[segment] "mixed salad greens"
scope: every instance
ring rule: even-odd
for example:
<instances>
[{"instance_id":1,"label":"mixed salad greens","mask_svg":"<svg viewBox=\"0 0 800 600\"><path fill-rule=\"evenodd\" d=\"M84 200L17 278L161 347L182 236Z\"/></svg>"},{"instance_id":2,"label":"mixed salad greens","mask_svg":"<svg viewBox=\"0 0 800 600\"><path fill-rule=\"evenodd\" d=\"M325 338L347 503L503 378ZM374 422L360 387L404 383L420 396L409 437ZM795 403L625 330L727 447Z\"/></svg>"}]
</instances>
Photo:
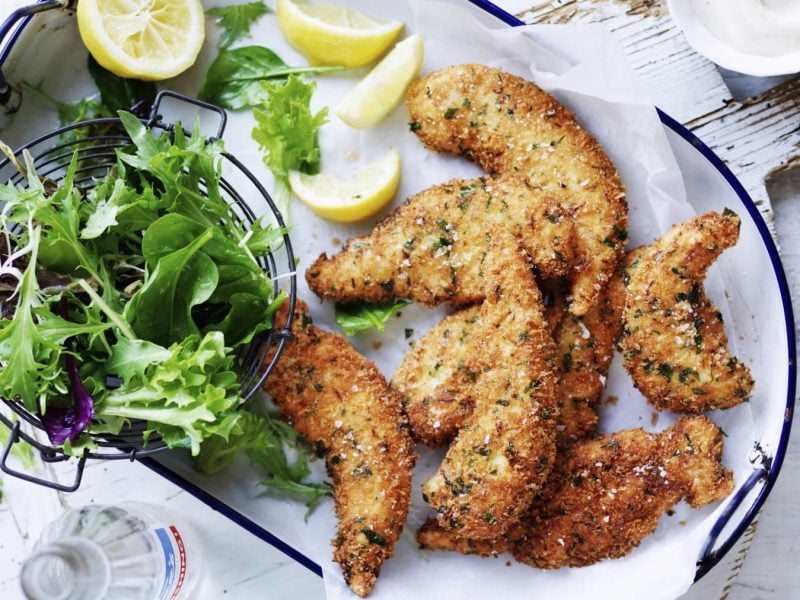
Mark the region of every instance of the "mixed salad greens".
<instances>
[{"instance_id":1,"label":"mixed salad greens","mask_svg":"<svg viewBox=\"0 0 800 600\"><path fill-rule=\"evenodd\" d=\"M177 127L174 136L157 135L129 113L120 112L120 119L134 146L118 152L116 166L86 192L75 184L78 156L74 156L63 181L56 183L39 177L29 156L25 156L26 185L6 184L0 187L0 227L6 248L1 271L4 293L0 334L0 396L19 399L30 412L41 415L51 441L71 452L92 444L87 431L116 434L133 418L148 421L148 434L158 433L170 447L185 446L197 454L203 441L212 436L227 437L239 419L240 391L234 364L234 349L271 325L271 316L284 297L272 298L272 287L256 259L269 251L270 244L283 234L279 229L257 222L249 233L233 216L219 190L222 145L219 141L208 144L197 129L188 137Z\"/></svg>"},{"instance_id":2,"label":"mixed salad greens","mask_svg":"<svg viewBox=\"0 0 800 600\"><path fill-rule=\"evenodd\" d=\"M242 452L270 474L266 485L303 496L310 508L331 491L327 485L302 483L310 471L300 438L288 425L268 415L243 408L235 365L235 350L271 325L271 315L280 303L257 263L284 232L257 222L248 233L231 217L218 189L222 142L207 144L197 130L187 137L178 126L174 139L153 134L136 117L147 117L156 93L155 84L117 77L89 57L87 67L100 94L72 103L57 101L32 85L26 87L56 106L62 125L119 113L124 127L134 144L118 154L116 168L87 191L75 184L77 161L59 185L38 176L30 160L22 166L28 185L0 185L0 233L4 248L0 271L0 396L20 400L29 411L40 416L52 443L75 455L94 444L88 433L117 434L134 418L148 422L146 437L158 433L169 447L189 447L199 470L210 474L230 465ZM251 25L272 10L262 0L208 9L222 31L218 41L218 54L208 71L198 96L233 110L252 109L255 122L252 135L264 153L264 163L276 177L275 200L283 212L290 204L289 170L317 173L320 166L319 129L327 121L327 108L313 114L310 107L315 84L304 80L301 75L338 70L343 67L291 67L270 49L258 45L230 48L249 35ZM337 320L348 335L373 327L378 329L408 302L402 301L375 306L366 304L337 306ZM64 135L65 144L88 134L84 127Z\"/></svg>"}]
</instances>

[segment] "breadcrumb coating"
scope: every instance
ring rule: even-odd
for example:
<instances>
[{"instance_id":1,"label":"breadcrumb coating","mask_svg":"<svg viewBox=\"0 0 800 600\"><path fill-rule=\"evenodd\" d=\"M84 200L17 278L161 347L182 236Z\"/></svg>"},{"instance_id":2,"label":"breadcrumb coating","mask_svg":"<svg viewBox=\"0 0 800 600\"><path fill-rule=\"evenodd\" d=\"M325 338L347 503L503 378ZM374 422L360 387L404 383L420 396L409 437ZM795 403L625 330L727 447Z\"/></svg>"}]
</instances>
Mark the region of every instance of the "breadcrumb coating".
<instances>
[{"instance_id":1,"label":"breadcrumb coating","mask_svg":"<svg viewBox=\"0 0 800 600\"><path fill-rule=\"evenodd\" d=\"M357 595L366 596L373 587L383 562L392 555L408 514L411 486L411 474L416 458L406 419L402 413L398 394L392 390L374 364L363 357L339 334L328 332L313 326L307 314L307 305L298 300L290 339L265 384L265 388L287 420L325 456L328 470L333 480L334 501L339 524L334 541L334 559L342 568L346 582ZM288 302L279 309L275 322L284 321Z\"/></svg>"},{"instance_id":2,"label":"breadcrumb coating","mask_svg":"<svg viewBox=\"0 0 800 600\"><path fill-rule=\"evenodd\" d=\"M623 335L620 343L625 365L635 385L655 408L685 413L696 413L734 406L748 399L754 386L754 381L747 366L730 354L721 314L706 295L703 286L706 271L723 251L737 243L741 219L731 211L720 213L710 212L674 226L670 231L651 245L637 249L629 256L625 270L627 289Z\"/></svg>"},{"instance_id":3,"label":"breadcrumb coating","mask_svg":"<svg viewBox=\"0 0 800 600\"><path fill-rule=\"evenodd\" d=\"M432 150L467 156L490 174L516 173L527 178L532 186L555 199L576 224L577 252L570 276L573 284L570 311L577 316L585 315L598 298L622 257L627 239L627 210L624 189L615 167L597 141L579 125L574 115L554 98L529 81L496 68L473 64L445 68L429 74L413 83L406 96L413 132Z\"/></svg>"}]
</instances>

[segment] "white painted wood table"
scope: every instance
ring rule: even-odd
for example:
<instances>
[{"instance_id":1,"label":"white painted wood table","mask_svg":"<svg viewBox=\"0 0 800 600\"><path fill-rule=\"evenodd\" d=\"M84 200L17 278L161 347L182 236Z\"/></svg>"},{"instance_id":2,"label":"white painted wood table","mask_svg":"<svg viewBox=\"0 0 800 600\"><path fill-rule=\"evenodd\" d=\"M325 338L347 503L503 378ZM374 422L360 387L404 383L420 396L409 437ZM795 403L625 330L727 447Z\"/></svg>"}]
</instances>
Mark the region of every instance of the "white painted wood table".
<instances>
[{"instance_id":1,"label":"white painted wood table","mask_svg":"<svg viewBox=\"0 0 800 600\"><path fill-rule=\"evenodd\" d=\"M655 104L689 127L726 161L760 207L779 238L793 297L800 289L800 181L800 77L756 79L721 73L714 65L692 51L670 19L661 0L497 0L498 5L529 23L602 22L622 44ZM22 598L18 583L19 562L29 553L43 526L68 508L85 504L137 500L163 503L188 516L194 524L205 559L205 576L194 598L279 599L323 598L324 594L321 579L140 464L118 463L89 464L82 489L72 494L55 493L6 477L4 481L4 499L0 506L0 599ZM800 445L796 432L779 479L756 524L720 565L690 590L684 600L727 598L734 600L788 600L800 597ZM0 20L20 1L15 0L0 7Z\"/></svg>"}]
</instances>

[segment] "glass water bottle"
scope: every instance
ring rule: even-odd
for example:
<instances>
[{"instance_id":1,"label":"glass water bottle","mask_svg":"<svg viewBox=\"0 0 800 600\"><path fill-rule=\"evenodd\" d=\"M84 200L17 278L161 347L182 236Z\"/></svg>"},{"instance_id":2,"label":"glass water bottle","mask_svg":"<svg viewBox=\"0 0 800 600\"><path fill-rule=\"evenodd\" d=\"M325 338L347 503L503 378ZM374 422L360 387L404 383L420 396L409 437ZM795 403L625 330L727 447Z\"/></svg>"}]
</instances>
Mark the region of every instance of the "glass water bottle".
<instances>
[{"instance_id":1,"label":"glass water bottle","mask_svg":"<svg viewBox=\"0 0 800 600\"><path fill-rule=\"evenodd\" d=\"M117 506L90 505L69 511L46 527L31 556L22 564L21 583L24 594L30 600L175 600L188 597L196 582L200 558L190 538L186 539L186 526L177 527L175 518L160 507L136 503L123 503Z\"/></svg>"}]
</instances>

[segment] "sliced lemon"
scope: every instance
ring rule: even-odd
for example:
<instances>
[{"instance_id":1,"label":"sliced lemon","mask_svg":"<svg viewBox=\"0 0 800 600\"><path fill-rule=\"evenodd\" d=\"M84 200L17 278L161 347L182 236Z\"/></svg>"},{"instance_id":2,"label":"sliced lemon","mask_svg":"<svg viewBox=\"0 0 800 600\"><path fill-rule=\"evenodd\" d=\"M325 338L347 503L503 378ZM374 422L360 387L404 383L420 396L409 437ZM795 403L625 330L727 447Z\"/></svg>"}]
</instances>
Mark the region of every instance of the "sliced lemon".
<instances>
[{"instance_id":1,"label":"sliced lemon","mask_svg":"<svg viewBox=\"0 0 800 600\"><path fill-rule=\"evenodd\" d=\"M278 0L276 5L277 19L280 27L287 40L313 64L320 65L343 65L349 67L363 66L376 60L390 48L403 29L403 23L395 21L381 22L373 19L355 10L328 4L310 4L303 0Z\"/></svg>"},{"instance_id":2,"label":"sliced lemon","mask_svg":"<svg viewBox=\"0 0 800 600\"><path fill-rule=\"evenodd\" d=\"M415 34L397 44L393 50L363 79L343 98L335 111L336 115L349 126L359 129L372 127L385 118L401 102L411 82L418 77L424 58L424 45L421 37Z\"/></svg>"},{"instance_id":3,"label":"sliced lemon","mask_svg":"<svg viewBox=\"0 0 800 600\"><path fill-rule=\"evenodd\" d=\"M200 0L79 0L77 7L77 17L80 34L86 47L99 64L118 76L146 80L161 80L176 76L194 64L205 37L205 17Z\"/></svg>"},{"instance_id":4,"label":"sliced lemon","mask_svg":"<svg viewBox=\"0 0 800 600\"><path fill-rule=\"evenodd\" d=\"M319 216L339 222L354 222L373 215L390 202L396 193L399 184L401 169L400 155L396 149L392 149L383 157L351 175L345 179L341 179L334 174L326 172L315 175L309 175L294 171L289 172L289 182L293 192Z\"/></svg>"}]
</instances>

